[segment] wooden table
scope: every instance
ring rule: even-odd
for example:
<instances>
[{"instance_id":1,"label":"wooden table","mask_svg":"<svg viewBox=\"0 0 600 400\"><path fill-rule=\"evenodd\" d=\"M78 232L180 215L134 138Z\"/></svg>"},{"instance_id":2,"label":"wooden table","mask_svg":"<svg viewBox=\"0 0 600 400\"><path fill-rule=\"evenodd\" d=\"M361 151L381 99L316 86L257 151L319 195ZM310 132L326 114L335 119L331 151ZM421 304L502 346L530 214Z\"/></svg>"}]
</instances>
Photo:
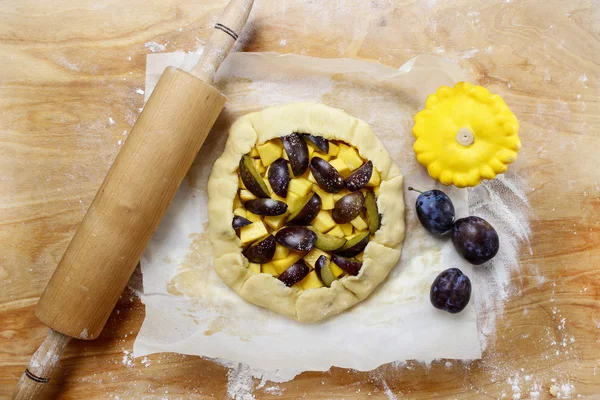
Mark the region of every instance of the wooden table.
<instances>
[{"instance_id":1,"label":"wooden table","mask_svg":"<svg viewBox=\"0 0 600 400\"><path fill-rule=\"evenodd\" d=\"M399 366L384 366L369 374L333 368L328 373L304 373L291 382L266 386L253 392L257 398L424 398L548 398L551 385L572 396L600 394L600 172L600 22L600 7L592 1L475 1L461 0L347 1L258 0L243 39L245 51L291 52L320 57L352 57L372 59L397 67L418 54L432 54L456 60L472 73L475 81L502 95L520 119L524 146L518 162L511 168L527 180L532 208L532 252L522 249L520 275L512 277L517 290L507 303L482 360L469 363L438 361L429 366L412 362ZM152 51L192 51L204 41L226 0L103 1L69 0L51 2L11 0L0 2L0 282L0 396L8 397L30 357L48 331L34 316L33 307L85 212L143 103L145 56ZM227 398L228 369L207 360L165 353L133 361L129 353L144 316L144 306L128 291L122 297L101 337L97 341L72 343L50 385L48 398L100 399ZM532 274L536 268L546 280L541 284Z\"/></svg>"}]
</instances>

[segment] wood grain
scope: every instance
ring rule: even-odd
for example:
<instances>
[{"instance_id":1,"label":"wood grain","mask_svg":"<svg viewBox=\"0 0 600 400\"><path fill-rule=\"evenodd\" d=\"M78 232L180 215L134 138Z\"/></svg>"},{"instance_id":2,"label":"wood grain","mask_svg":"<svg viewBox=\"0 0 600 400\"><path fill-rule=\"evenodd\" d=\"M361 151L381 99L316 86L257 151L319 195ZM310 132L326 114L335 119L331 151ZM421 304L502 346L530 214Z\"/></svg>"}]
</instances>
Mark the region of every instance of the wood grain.
<instances>
[{"instance_id":1,"label":"wood grain","mask_svg":"<svg viewBox=\"0 0 600 400\"><path fill-rule=\"evenodd\" d=\"M489 1L461 0L341 1L319 2L265 0L256 3L241 41L243 50L291 52L320 57L351 57L373 59L397 68L416 54L431 54L457 60L474 76L475 81L502 95L520 120L523 149L512 170L524 177L531 188L528 198L533 209L531 249L523 248L520 256L521 270L513 276L514 293L505 305L482 361L468 363L437 361L429 366L416 363L384 366L368 374L334 368L328 373L304 373L288 384L268 385L253 392L257 398L307 398L358 399L370 393L375 398L513 398L534 398L538 384L541 399L549 398L550 385L566 386L572 397L600 394L600 214L600 158L596 155L600 146L600 9L595 1ZM31 355L42 341L48 329L34 317L33 308L116 155L123 133L129 132L143 102L136 90L144 87L145 55L165 44L165 51L192 51L209 36L211 27L227 0L187 1L74 1L42 2L9 0L0 3L0 62L3 67L0 80L0 397L9 397ZM91 342L71 342L52 382L48 398L227 398L227 369L207 360L166 353L132 361L129 353L144 316L143 305L130 293L124 293L100 338Z\"/></svg>"}]
</instances>

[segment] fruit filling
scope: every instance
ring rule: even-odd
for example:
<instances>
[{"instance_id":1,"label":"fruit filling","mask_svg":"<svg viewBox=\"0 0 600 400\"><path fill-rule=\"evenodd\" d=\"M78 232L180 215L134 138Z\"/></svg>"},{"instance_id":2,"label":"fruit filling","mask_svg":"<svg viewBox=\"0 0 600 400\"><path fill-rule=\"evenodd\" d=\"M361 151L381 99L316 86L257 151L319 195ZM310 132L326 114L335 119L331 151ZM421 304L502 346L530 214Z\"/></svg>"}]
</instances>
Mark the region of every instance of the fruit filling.
<instances>
[{"instance_id":1,"label":"fruit filling","mask_svg":"<svg viewBox=\"0 0 600 400\"><path fill-rule=\"evenodd\" d=\"M380 174L370 160L364 160L353 146L346 143L308 134L293 133L285 137L273 139L255 147L241 158L239 166L239 190L234 200L232 225L243 245L243 254L249 261L248 267L252 272L270 274L288 286L306 290L312 288L329 287L337 280L349 275L358 275L362 266L363 252L372 236L380 228L380 217L376 201L381 181Z\"/></svg>"}]
</instances>

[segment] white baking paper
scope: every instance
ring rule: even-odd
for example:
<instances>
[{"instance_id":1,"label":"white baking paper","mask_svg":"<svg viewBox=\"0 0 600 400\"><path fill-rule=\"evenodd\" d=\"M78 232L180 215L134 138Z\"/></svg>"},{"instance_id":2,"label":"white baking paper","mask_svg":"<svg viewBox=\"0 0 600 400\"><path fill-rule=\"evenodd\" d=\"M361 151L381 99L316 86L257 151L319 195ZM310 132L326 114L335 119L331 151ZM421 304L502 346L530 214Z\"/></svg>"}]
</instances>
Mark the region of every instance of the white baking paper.
<instances>
[{"instance_id":1,"label":"white baking paper","mask_svg":"<svg viewBox=\"0 0 600 400\"><path fill-rule=\"evenodd\" d=\"M473 302L460 314L453 315L434 309L429 302L429 286L438 273L450 267L458 267L468 275L472 275L472 267L457 255L449 239L436 239L421 227L413 211L417 193L405 191L407 207L407 232L401 259L388 278L368 299L340 315L315 324L302 324L246 302L221 281L213 270L207 230L207 182L212 164L222 151L230 124L241 115L273 105L299 101L315 101L341 108L369 123L403 171L406 187L411 185L424 190L439 187L416 162L412 149L413 138L411 131L414 114L423 107L426 97L442 85L452 85L463 78L460 68L452 62L429 56L418 56L398 70L380 64L350 59L319 59L295 55L280 55L269 53L232 53L220 68L215 83L228 98L226 106L143 256L141 263L144 289L141 298L146 307L146 316L134 345L134 356L141 356L158 352L175 352L241 362L263 371L291 376L304 371L324 371L333 366L369 371L383 364L398 360L465 359L478 359L481 353ZM169 65L189 69L199 59L197 54L173 53L169 54L150 54L147 59L146 80L146 97L150 94L164 68ZM444 191L453 199L458 218L467 215L467 190L445 187Z\"/></svg>"}]
</instances>

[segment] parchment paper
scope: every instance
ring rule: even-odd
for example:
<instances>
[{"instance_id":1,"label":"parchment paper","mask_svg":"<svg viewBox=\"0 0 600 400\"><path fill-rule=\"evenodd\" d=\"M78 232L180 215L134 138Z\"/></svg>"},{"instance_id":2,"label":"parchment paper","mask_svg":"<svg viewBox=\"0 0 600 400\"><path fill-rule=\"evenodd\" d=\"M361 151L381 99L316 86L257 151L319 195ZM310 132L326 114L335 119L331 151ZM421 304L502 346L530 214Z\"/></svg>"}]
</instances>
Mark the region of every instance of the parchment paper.
<instances>
[{"instance_id":1,"label":"parchment paper","mask_svg":"<svg viewBox=\"0 0 600 400\"><path fill-rule=\"evenodd\" d=\"M206 186L212 164L222 151L230 124L241 115L273 105L299 101L315 101L338 107L368 122L401 168L407 185L427 190L438 186L416 162L412 149L412 118L424 105L426 97L442 85L452 85L463 78L461 69L453 62L429 56L418 56L397 70L380 64L350 59L320 59L295 55L281 55L266 53L234 53L227 58L217 74L216 85L228 96L227 104L145 253L142 262L144 292L141 298L146 307L146 317L134 345L134 356L167 351L218 358L242 363L266 371L293 375L306 370L324 371L333 366L369 370L389 362L408 359L429 360L437 358L472 359L480 358L481 354L473 302L461 314L453 315L434 309L429 302L429 287L437 274L446 268L457 267L470 276L473 269L457 255L448 239L439 240L428 234L418 222L414 213L415 193L406 191L407 213L407 234L401 259L386 281L366 300L344 313L317 324L302 324L247 303L222 282L213 270L210 245L207 232ZM196 53L150 54L147 59L146 96L150 94L159 76L168 64L189 70L199 57ZM467 216L467 190L443 187L454 202L458 217Z\"/></svg>"}]
</instances>

